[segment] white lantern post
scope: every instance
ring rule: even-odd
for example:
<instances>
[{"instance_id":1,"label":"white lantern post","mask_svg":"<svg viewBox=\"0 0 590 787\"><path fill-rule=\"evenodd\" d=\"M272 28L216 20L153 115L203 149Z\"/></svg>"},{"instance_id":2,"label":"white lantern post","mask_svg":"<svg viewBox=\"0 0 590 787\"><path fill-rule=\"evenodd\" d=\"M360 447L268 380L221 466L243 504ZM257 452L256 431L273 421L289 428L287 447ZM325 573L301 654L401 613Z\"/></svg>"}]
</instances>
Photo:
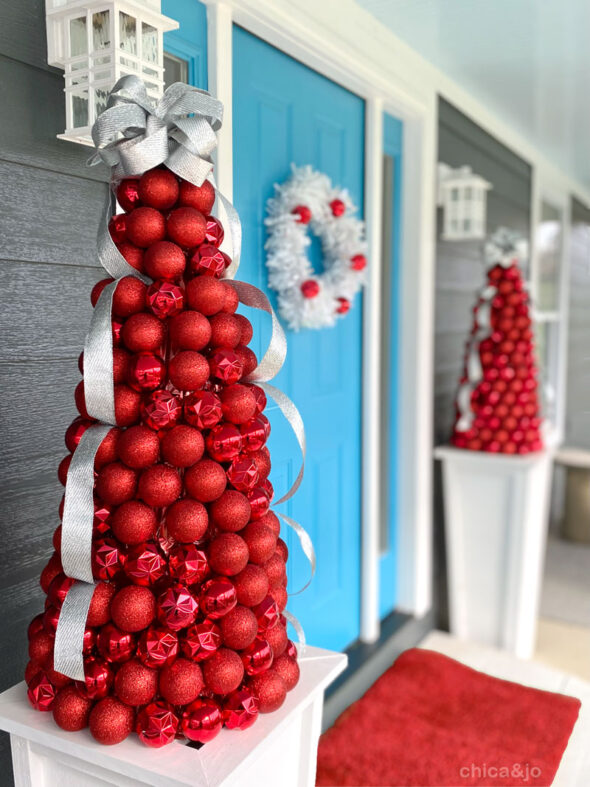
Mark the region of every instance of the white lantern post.
<instances>
[{"instance_id":1,"label":"white lantern post","mask_svg":"<svg viewBox=\"0 0 590 787\"><path fill-rule=\"evenodd\" d=\"M444 216L442 239L455 241L484 239L486 232L486 213L487 191L492 188L492 184L473 172L470 167L464 166L454 169L443 163L438 164L438 206L443 208Z\"/></svg>"},{"instance_id":2,"label":"white lantern post","mask_svg":"<svg viewBox=\"0 0 590 787\"><path fill-rule=\"evenodd\" d=\"M163 90L163 32L178 28L178 22L161 14L160 0L121 0L86 2L82 0L46 0L48 64L65 69L66 129L60 138L91 146L91 128L96 118L105 108L108 95L116 81L124 75L135 75L144 80L150 98L159 99Z\"/></svg>"}]
</instances>

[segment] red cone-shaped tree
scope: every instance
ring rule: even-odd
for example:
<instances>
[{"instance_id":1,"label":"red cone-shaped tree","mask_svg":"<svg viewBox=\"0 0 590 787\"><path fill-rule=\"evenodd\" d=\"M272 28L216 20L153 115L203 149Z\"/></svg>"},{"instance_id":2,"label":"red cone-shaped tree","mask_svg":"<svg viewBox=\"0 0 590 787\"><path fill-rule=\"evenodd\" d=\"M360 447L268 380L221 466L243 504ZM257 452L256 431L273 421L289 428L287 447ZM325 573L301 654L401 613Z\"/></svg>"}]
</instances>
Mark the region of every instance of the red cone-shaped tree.
<instances>
[{"instance_id":1,"label":"red cone-shaped tree","mask_svg":"<svg viewBox=\"0 0 590 787\"><path fill-rule=\"evenodd\" d=\"M541 450L543 446L540 432L541 422L537 388L537 372L533 352L534 346L528 296L516 260L511 263L494 265L487 271L487 282L474 308L474 321L467 345L464 373L460 383L456 403L456 416L451 442L456 447L493 453L522 454Z\"/></svg>"},{"instance_id":2,"label":"red cone-shaped tree","mask_svg":"<svg viewBox=\"0 0 590 787\"><path fill-rule=\"evenodd\" d=\"M248 345L253 333L249 320L237 314L238 296L230 283L222 279L230 260L219 248L225 230L210 214L216 193L209 182L198 188L162 166L118 185L117 198L125 212L112 218L109 229L114 242L129 263L152 280L151 285L132 275L119 280L112 301L113 365L116 425L103 440L95 458L93 572L97 583L89 611L84 645L85 681L74 682L54 670L54 640L62 603L73 581L64 575L60 557L61 525L54 531L54 552L39 580L47 597L45 610L29 626L28 696L35 709L53 712L57 724L70 731L88 726L101 743L116 743L135 729L144 743L158 747L180 736L205 743L223 727L246 728L259 713L276 710L299 679L295 645L288 640L285 621L287 547L279 536L279 518L268 509L274 492L268 477L271 465L266 442L271 427L263 412L267 400L261 387L244 381L258 364ZM80 415L67 429L65 439L69 453L59 465L59 478L65 486L71 460L85 430L91 427L82 380L74 393ZM90 297L94 306L110 279L97 283Z\"/></svg>"}]
</instances>

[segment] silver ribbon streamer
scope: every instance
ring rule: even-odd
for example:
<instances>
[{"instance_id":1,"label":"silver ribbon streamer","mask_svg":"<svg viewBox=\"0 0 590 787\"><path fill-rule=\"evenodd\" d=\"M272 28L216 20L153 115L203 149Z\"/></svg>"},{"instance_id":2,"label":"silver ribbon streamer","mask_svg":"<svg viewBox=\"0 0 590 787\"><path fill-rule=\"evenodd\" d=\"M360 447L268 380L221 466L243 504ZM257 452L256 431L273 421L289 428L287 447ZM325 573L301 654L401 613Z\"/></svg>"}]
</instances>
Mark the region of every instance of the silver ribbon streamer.
<instances>
[{"instance_id":1,"label":"silver ribbon streamer","mask_svg":"<svg viewBox=\"0 0 590 787\"><path fill-rule=\"evenodd\" d=\"M296 633L298 639L298 643L303 653L306 648L306 640L303 628L300 623L298 619L291 613L286 610L283 610L283 615L293 627Z\"/></svg>"},{"instance_id":2,"label":"silver ribbon streamer","mask_svg":"<svg viewBox=\"0 0 590 787\"><path fill-rule=\"evenodd\" d=\"M75 680L85 680L82 646L89 608L96 585L83 582L75 582L69 590L62 605L57 625L54 648L54 669L59 672Z\"/></svg>"},{"instance_id":3,"label":"silver ribbon streamer","mask_svg":"<svg viewBox=\"0 0 590 787\"><path fill-rule=\"evenodd\" d=\"M299 412L294 404L287 395L275 387L265 382L260 382L259 385L267 394L271 396L278 406L293 430L301 451L302 457L301 465L296 478L290 489L280 499L275 502L275 506L287 501L295 494L300 485L303 478L306 452L306 441L303 421Z\"/></svg>"},{"instance_id":4,"label":"silver ribbon streamer","mask_svg":"<svg viewBox=\"0 0 590 787\"><path fill-rule=\"evenodd\" d=\"M86 582L93 583L91 555L94 514L94 461L98 448L113 426L106 424L96 424L85 430L73 455L67 476L62 524L61 549L62 565L66 576Z\"/></svg>"},{"instance_id":5,"label":"silver ribbon streamer","mask_svg":"<svg viewBox=\"0 0 590 787\"><path fill-rule=\"evenodd\" d=\"M297 595L303 592L310 584L315 574L316 568L316 555L311 538L305 529L297 522L283 513L276 512L279 517L290 527L294 530L298 538L303 551L310 564L310 576L307 582L298 590L289 594L289 596Z\"/></svg>"},{"instance_id":6,"label":"silver ribbon streamer","mask_svg":"<svg viewBox=\"0 0 590 787\"><path fill-rule=\"evenodd\" d=\"M84 388L86 408L90 416L100 421L110 424L116 424L114 394L113 371L112 313L112 299L119 280L115 280L106 286L101 293L94 309L89 331L85 341L83 361L84 377Z\"/></svg>"},{"instance_id":7,"label":"silver ribbon streamer","mask_svg":"<svg viewBox=\"0 0 590 787\"><path fill-rule=\"evenodd\" d=\"M109 222L115 211L115 205L116 201L114 195L109 191L99 226L97 236L97 252L99 260L108 273L115 279L130 275L135 276L146 283L151 283L151 279L143 274L128 263L122 255L114 242L108 229Z\"/></svg>"},{"instance_id":8,"label":"silver ribbon streamer","mask_svg":"<svg viewBox=\"0 0 590 787\"><path fill-rule=\"evenodd\" d=\"M257 382L270 380L278 374L284 363L287 352L287 344L285 335L282 327L266 295L258 288L248 283L231 281L230 283L236 291L242 304L264 311L272 317L272 333L269 345L262 359L254 370L248 377L248 381Z\"/></svg>"}]
</instances>

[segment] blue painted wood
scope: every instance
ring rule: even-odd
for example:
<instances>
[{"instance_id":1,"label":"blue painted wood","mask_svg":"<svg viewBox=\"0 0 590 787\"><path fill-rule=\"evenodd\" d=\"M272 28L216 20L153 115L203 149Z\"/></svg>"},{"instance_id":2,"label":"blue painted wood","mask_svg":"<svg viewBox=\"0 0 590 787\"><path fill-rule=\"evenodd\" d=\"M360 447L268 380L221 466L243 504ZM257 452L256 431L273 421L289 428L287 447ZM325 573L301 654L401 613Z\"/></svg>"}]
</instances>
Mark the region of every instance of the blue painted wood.
<instances>
[{"instance_id":1,"label":"blue painted wood","mask_svg":"<svg viewBox=\"0 0 590 787\"><path fill-rule=\"evenodd\" d=\"M304 419L308 443L307 473L298 493L284 511L302 523L312 536L318 556L318 570L310 589L289 599L289 608L301 621L311 644L342 650L359 636L360 601L361 344L362 303L358 296L350 313L335 328L316 331L288 332L288 360L275 383L294 400ZM234 201L242 220L244 241L242 261L238 277L267 291L264 251L265 234L264 223L266 202L273 193L273 185L288 178L292 161L298 165L310 164L329 175L334 183L348 188L357 206L363 206L364 148L364 101L236 26L233 38ZM272 405L268 408L273 430L269 442L273 466L271 477L279 498L292 481L300 460L297 445L279 411ZM309 569L296 539L290 531L284 536L289 546L289 592L297 591L309 577ZM258 356L268 343L270 329L268 317L249 313L255 328L253 347Z\"/></svg>"},{"instance_id":2,"label":"blue painted wood","mask_svg":"<svg viewBox=\"0 0 590 787\"><path fill-rule=\"evenodd\" d=\"M402 217L401 211L403 123L392 116L385 114L383 126L383 154L393 159L393 190L390 216L383 219L390 222L389 249L384 249L384 263L392 266L386 278L390 285L389 301L389 329L385 331L384 348L388 356L384 363L384 399L388 404L388 412L384 413L387 426L387 448L384 453L386 487L383 499L383 515L386 519L387 535L387 546L382 550L379 566L379 608L382 619L394 610L396 599L397 527L397 509L398 417L399 315Z\"/></svg>"},{"instance_id":3,"label":"blue painted wood","mask_svg":"<svg viewBox=\"0 0 590 787\"><path fill-rule=\"evenodd\" d=\"M180 25L178 29L164 34L164 50L177 57L187 61L188 65L188 83L202 89L207 89L208 85L207 70L207 29L206 6L197 0L162 0L162 13L178 21Z\"/></svg>"}]
</instances>

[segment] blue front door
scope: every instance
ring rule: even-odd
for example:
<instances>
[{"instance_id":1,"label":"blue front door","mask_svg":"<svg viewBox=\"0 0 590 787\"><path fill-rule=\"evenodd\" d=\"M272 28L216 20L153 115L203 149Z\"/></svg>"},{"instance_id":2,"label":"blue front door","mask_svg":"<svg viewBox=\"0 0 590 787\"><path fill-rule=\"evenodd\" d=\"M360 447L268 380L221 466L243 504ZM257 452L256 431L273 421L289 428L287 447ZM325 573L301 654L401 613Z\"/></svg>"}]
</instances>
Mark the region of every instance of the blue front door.
<instances>
[{"instance_id":1,"label":"blue front door","mask_svg":"<svg viewBox=\"0 0 590 787\"><path fill-rule=\"evenodd\" d=\"M358 296L349 314L331 329L288 332L288 357L284 369L274 382L294 400L305 422L308 450L305 479L296 496L285 507L285 512L304 525L312 537L318 557L317 573L309 589L290 598L288 608L301 620L310 644L341 650L358 637L360 597L361 364L362 302ZM243 256L238 278L252 283L268 293L264 251L266 202L273 194L273 185L289 178L291 164L312 166L328 175L334 184L347 188L362 214L364 166L364 101L236 26L233 38L233 126L234 202L243 223ZM298 446L276 406L268 408L273 430L269 443L273 466L271 478L279 498L296 476L299 460ZM310 571L292 531L283 536L289 545L289 593L297 590L306 582ZM255 331L254 349L260 358L269 340L269 319L249 312Z\"/></svg>"}]
</instances>

